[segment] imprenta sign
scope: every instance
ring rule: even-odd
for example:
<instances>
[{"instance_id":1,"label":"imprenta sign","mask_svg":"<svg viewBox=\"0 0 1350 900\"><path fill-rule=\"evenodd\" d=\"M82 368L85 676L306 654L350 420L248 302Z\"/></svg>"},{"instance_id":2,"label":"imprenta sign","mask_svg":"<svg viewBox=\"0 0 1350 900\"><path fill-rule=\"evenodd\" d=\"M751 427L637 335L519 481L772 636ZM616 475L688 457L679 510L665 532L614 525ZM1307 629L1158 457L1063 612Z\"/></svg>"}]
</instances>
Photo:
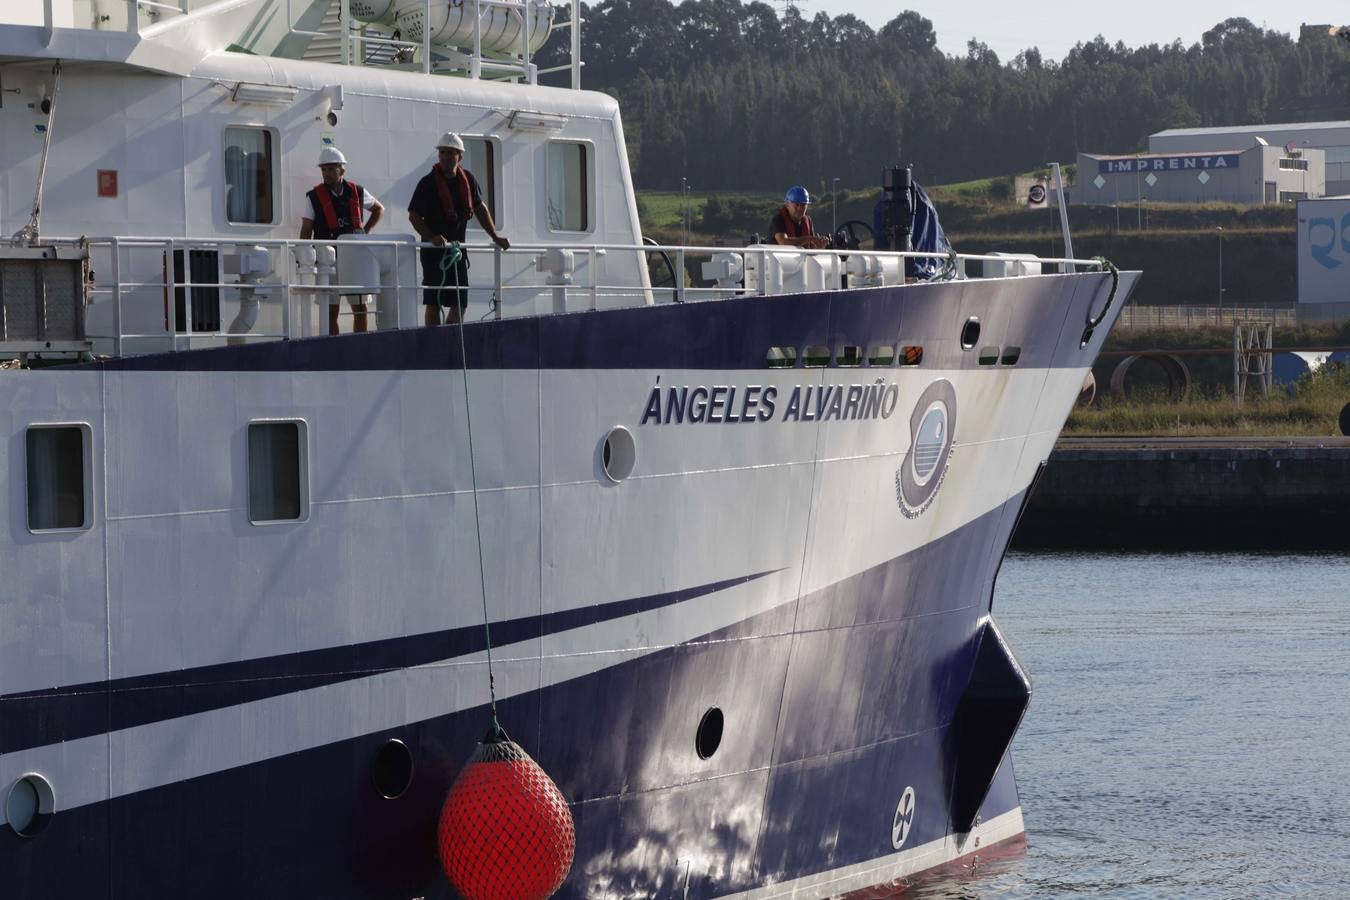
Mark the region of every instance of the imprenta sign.
<instances>
[{"instance_id":1,"label":"imprenta sign","mask_svg":"<svg viewBox=\"0 0 1350 900\"><path fill-rule=\"evenodd\" d=\"M1216 155L1215 154L1154 157L1128 157L1104 159L1099 160L1099 173L1107 174L1118 173L1201 170L1238 168L1239 162L1239 154Z\"/></svg>"}]
</instances>

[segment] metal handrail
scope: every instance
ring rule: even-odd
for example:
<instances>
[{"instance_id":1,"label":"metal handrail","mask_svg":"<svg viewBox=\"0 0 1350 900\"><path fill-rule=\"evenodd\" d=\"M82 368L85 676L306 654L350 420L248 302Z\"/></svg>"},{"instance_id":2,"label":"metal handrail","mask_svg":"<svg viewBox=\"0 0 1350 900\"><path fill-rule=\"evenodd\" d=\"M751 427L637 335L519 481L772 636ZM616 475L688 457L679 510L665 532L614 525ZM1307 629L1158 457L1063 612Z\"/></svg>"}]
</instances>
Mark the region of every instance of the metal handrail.
<instances>
[{"instance_id":1,"label":"metal handrail","mask_svg":"<svg viewBox=\"0 0 1350 900\"><path fill-rule=\"evenodd\" d=\"M230 239L171 236L101 237L55 240L51 244L85 244L92 252L111 252L111 281L90 284L89 295L113 298L112 333L113 352L122 355L125 340L168 339L176 350L181 340L224 339L288 339L309 334L309 312L297 335L291 308L291 299L370 295L394 296L393 328L405 327L401 298L425 288L418 279L403 278L411 250L437 248L435 244L390 238L347 242L289 238ZM466 251L493 254L490 281L463 286L477 293L490 292L490 314L501 318L504 298L524 293L542 296L554 291L555 309L597 309L602 301L620 298L636 303L701 301L768 295L784 289L765 276L770 257L788 255L836 260L823 271L828 283L813 292L827 293L843 289L844 257L866 256L893 260L951 258L961 273L967 260L1017 263L1020 258L987 254L937 254L920 251L811 250L770 244L741 248L688 245L520 243L504 251L488 242L463 243ZM184 318L191 323L195 289L248 290L259 303L280 292L282 319L281 331L214 332L177 331L170 320L166 331L157 334L123 333L127 292L152 291L170 296L183 287ZM171 258L175 250L246 248L262 246L273 251L272 271L258 281L193 281L188 273L177 279L170 264L150 276L145 275L158 260ZM316 276L336 278L336 271L298 270L300 247L344 247L348 250L393 250L393 263L376 283L305 283ZM761 273L758 283L701 287L685 284L689 255L704 257L730 253L758 259ZM643 259L651 252L665 252L678 260L674 285L653 287L646 278ZM555 283L536 265L542 253L562 249L571 251L574 259L566 283ZM602 262L608 254L641 254L632 278L618 283L604 278ZM1043 265L1103 269L1101 261L1063 258L1024 260ZM134 267L129 254L146 250L153 254ZM522 263L504 272L503 260L512 257Z\"/></svg>"}]
</instances>

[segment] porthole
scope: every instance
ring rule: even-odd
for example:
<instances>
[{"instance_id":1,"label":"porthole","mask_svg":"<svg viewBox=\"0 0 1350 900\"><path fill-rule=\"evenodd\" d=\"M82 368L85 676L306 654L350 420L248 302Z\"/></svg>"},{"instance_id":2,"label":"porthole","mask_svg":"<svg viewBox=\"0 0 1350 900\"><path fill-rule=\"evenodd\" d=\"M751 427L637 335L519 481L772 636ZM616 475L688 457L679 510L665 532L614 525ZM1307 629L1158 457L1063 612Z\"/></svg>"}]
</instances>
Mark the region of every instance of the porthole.
<instances>
[{"instance_id":1,"label":"porthole","mask_svg":"<svg viewBox=\"0 0 1350 900\"><path fill-rule=\"evenodd\" d=\"M722 739L724 727L724 719L722 711L716 707L711 707L705 713L699 723L696 735L696 751L701 759L709 759L715 754L719 747Z\"/></svg>"},{"instance_id":2,"label":"porthole","mask_svg":"<svg viewBox=\"0 0 1350 900\"><path fill-rule=\"evenodd\" d=\"M836 357L838 365L842 367L853 367L862 365L862 359L863 347L856 345L844 345L839 348L838 353Z\"/></svg>"},{"instance_id":3,"label":"porthole","mask_svg":"<svg viewBox=\"0 0 1350 900\"><path fill-rule=\"evenodd\" d=\"M922 346L914 345L907 345L902 348L900 359L900 365L905 366L916 366L922 364L924 350Z\"/></svg>"},{"instance_id":4,"label":"porthole","mask_svg":"<svg viewBox=\"0 0 1350 900\"><path fill-rule=\"evenodd\" d=\"M960 336L960 341L962 349L968 351L974 348L978 343L980 334L980 322L978 317L972 316L967 320L962 329Z\"/></svg>"},{"instance_id":5,"label":"porthole","mask_svg":"<svg viewBox=\"0 0 1350 900\"><path fill-rule=\"evenodd\" d=\"M44 829L51 819L54 808L54 793L50 784L42 775L30 773L21 777L11 787L6 798L5 808L6 820L15 833L22 837L34 837Z\"/></svg>"},{"instance_id":6,"label":"porthole","mask_svg":"<svg viewBox=\"0 0 1350 900\"><path fill-rule=\"evenodd\" d=\"M1000 348L996 346L988 346L980 348L978 360L980 366L991 366L998 363L1000 356Z\"/></svg>"},{"instance_id":7,"label":"porthole","mask_svg":"<svg viewBox=\"0 0 1350 900\"><path fill-rule=\"evenodd\" d=\"M1006 366L1013 366L1017 364L1020 358L1021 348L1018 346L1008 346L1003 348L1001 360L1001 365Z\"/></svg>"},{"instance_id":8,"label":"porthole","mask_svg":"<svg viewBox=\"0 0 1350 900\"><path fill-rule=\"evenodd\" d=\"M414 769L412 756L405 743L397 739L391 739L381 746L372 764L372 782L377 792L386 799L396 799L406 792L412 781Z\"/></svg>"},{"instance_id":9,"label":"porthole","mask_svg":"<svg viewBox=\"0 0 1350 900\"><path fill-rule=\"evenodd\" d=\"M894 363L896 354L894 345L884 344L873 346L868 361L870 366L889 366Z\"/></svg>"},{"instance_id":10,"label":"porthole","mask_svg":"<svg viewBox=\"0 0 1350 900\"><path fill-rule=\"evenodd\" d=\"M607 477L612 481L618 483L628 478L634 470L636 459L636 449L634 437L625 427L617 426L606 435L601 449L602 466Z\"/></svg>"},{"instance_id":11,"label":"porthole","mask_svg":"<svg viewBox=\"0 0 1350 900\"><path fill-rule=\"evenodd\" d=\"M826 346L814 345L805 348L804 357L804 365L807 367L823 367L828 366L831 358L831 353L830 348Z\"/></svg>"},{"instance_id":12,"label":"porthole","mask_svg":"<svg viewBox=\"0 0 1350 900\"><path fill-rule=\"evenodd\" d=\"M795 366L797 357L796 347L770 347L767 352L766 359L767 366L771 368L790 368Z\"/></svg>"}]
</instances>

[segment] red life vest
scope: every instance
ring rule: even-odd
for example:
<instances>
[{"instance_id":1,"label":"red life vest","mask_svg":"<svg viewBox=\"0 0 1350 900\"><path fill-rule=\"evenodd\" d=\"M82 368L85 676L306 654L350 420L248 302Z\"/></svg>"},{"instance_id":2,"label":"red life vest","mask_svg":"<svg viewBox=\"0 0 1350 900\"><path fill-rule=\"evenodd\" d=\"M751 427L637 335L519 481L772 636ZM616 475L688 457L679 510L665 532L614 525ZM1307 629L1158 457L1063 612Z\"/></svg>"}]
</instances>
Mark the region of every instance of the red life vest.
<instances>
[{"instance_id":1,"label":"red life vest","mask_svg":"<svg viewBox=\"0 0 1350 900\"><path fill-rule=\"evenodd\" d=\"M804 214L801 223L794 222L786 205L784 205L780 211L785 227L785 233L792 238L796 238L815 235L810 217Z\"/></svg>"},{"instance_id":2,"label":"red life vest","mask_svg":"<svg viewBox=\"0 0 1350 900\"><path fill-rule=\"evenodd\" d=\"M343 181L343 188L347 197L349 228L343 229L340 225L331 190L324 184L316 185L311 194L316 200L323 219L323 234L315 234L321 239L334 238L344 233L354 233L362 229L362 209L363 189L355 183Z\"/></svg>"},{"instance_id":3,"label":"red life vest","mask_svg":"<svg viewBox=\"0 0 1350 900\"><path fill-rule=\"evenodd\" d=\"M466 220L473 215L474 208L472 192L466 171L461 165L454 175L448 178L440 162L433 165L433 173L440 203L447 224L457 222L461 217ZM458 195L456 198L452 193L452 186ZM461 209L468 211L463 215L459 214Z\"/></svg>"}]
</instances>

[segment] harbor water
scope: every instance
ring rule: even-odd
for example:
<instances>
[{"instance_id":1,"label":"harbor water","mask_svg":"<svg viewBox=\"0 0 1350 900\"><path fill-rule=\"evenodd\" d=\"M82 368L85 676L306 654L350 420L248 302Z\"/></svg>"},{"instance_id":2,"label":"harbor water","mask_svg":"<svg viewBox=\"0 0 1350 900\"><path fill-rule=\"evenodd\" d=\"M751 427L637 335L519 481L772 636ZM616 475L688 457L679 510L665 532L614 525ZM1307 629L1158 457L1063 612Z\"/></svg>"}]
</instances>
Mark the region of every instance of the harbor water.
<instances>
[{"instance_id":1,"label":"harbor water","mask_svg":"<svg viewBox=\"0 0 1350 900\"><path fill-rule=\"evenodd\" d=\"M916 886L908 897L1338 897L1350 890L1350 555L1313 555L1014 553L1005 562L995 591L994 614L1035 684L1032 703L1013 749L1028 839L1026 854Z\"/></svg>"}]
</instances>

